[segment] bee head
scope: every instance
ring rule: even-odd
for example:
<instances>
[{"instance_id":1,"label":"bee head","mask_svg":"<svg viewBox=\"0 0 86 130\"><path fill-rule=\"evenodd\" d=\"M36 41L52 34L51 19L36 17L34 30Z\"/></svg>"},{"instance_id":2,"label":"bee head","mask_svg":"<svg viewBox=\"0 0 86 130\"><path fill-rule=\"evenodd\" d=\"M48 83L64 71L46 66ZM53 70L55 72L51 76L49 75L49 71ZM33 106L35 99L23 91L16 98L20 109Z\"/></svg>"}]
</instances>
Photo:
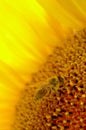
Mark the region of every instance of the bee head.
<instances>
[{"instance_id":1,"label":"bee head","mask_svg":"<svg viewBox=\"0 0 86 130\"><path fill-rule=\"evenodd\" d=\"M51 85L56 86L58 83L63 84L64 83L64 79L60 76L54 76L56 77L52 77L49 82L51 83L49 84L53 84Z\"/></svg>"},{"instance_id":2,"label":"bee head","mask_svg":"<svg viewBox=\"0 0 86 130\"><path fill-rule=\"evenodd\" d=\"M57 75L56 77L52 77L49 82L51 83L49 84L53 84L51 85L56 86L57 85L59 81Z\"/></svg>"}]
</instances>

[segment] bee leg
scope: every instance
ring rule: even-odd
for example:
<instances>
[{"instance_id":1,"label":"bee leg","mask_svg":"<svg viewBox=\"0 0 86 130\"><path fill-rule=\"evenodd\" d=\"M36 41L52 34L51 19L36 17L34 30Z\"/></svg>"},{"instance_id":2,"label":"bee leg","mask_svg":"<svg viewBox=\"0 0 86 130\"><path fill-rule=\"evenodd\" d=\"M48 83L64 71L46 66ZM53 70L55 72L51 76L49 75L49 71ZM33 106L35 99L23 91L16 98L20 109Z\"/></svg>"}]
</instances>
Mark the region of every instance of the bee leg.
<instances>
[{"instance_id":1,"label":"bee leg","mask_svg":"<svg viewBox=\"0 0 86 130\"><path fill-rule=\"evenodd\" d=\"M56 90L53 86L52 89L53 91L57 91Z\"/></svg>"},{"instance_id":2,"label":"bee leg","mask_svg":"<svg viewBox=\"0 0 86 130\"><path fill-rule=\"evenodd\" d=\"M48 98L51 93L51 88L48 92L47 96Z\"/></svg>"}]
</instances>

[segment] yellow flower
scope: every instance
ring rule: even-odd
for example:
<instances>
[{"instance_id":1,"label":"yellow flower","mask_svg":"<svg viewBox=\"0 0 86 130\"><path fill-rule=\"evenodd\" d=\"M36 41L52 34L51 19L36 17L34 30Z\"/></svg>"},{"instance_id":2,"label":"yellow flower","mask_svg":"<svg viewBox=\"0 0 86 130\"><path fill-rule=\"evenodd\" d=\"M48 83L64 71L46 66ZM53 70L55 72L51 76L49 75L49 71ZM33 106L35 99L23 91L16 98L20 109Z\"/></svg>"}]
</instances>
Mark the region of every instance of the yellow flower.
<instances>
[{"instance_id":1,"label":"yellow flower","mask_svg":"<svg viewBox=\"0 0 86 130\"><path fill-rule=\"evenodd\" d=\"M13 119L13 115L16 103L19 97L19 95L22 89L24 89L26 83L30 81L32 73L37 71L39 67L45 60L47 56L48 55L52 53L53 47L57 45L60 46L63 44L58 44L67 36L65 35L70 35L71 31L73 31L73 32L77 29L79 29L85 26L86 20L86 15L85 17L86 9L86 1L84 0L56 0L26 0L22 1L18 0L13 1L11 0L2 0L4 1L0 1L0 130L10 130L10 127Z\"/></svg>"}]
</instances>

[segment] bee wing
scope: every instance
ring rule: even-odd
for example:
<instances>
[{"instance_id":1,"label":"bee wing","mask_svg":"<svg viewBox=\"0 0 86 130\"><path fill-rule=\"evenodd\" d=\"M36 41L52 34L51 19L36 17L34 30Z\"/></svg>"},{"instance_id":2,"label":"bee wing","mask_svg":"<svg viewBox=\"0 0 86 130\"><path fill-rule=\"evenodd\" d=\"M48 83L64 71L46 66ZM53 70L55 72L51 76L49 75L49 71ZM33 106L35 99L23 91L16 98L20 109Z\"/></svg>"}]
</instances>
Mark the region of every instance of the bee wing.
<instances>
[{"instance_id":1,"label":"bee wing","mask_svg":"<svg viewBox=\"0 0 86 130\"><path fill-rule=\"evenodd\" d=\"M38 100L42 98L46 95L47 91L48 91L47 88L43 87L45 88L41 88L36 94L35 99Z\"/></svg>"}]
</instances>

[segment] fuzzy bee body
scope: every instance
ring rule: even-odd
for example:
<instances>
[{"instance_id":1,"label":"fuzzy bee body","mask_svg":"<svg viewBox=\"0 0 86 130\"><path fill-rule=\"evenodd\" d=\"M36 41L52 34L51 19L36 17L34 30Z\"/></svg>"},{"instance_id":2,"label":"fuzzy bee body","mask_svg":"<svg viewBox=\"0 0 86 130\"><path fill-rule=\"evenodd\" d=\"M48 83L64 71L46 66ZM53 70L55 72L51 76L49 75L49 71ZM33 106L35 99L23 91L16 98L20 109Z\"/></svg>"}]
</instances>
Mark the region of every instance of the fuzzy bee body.
<instances>
[{"instance_id":1,"label":"fuzzy bee body","mask_svg":"<svg viewBox=\"0 0 86 130\"><path fill-rule=\"evenodd\" d=\"M63 81L63 78L62 78L56 76L49 78L48 81L43 84L42 85L40 91L39 89L35 96L36 101L37 100L42 99L45 95L49 95L51 92L52 91L57 91L57 90L61 83L62 85Z\"/></svg>"}]
</instances>

